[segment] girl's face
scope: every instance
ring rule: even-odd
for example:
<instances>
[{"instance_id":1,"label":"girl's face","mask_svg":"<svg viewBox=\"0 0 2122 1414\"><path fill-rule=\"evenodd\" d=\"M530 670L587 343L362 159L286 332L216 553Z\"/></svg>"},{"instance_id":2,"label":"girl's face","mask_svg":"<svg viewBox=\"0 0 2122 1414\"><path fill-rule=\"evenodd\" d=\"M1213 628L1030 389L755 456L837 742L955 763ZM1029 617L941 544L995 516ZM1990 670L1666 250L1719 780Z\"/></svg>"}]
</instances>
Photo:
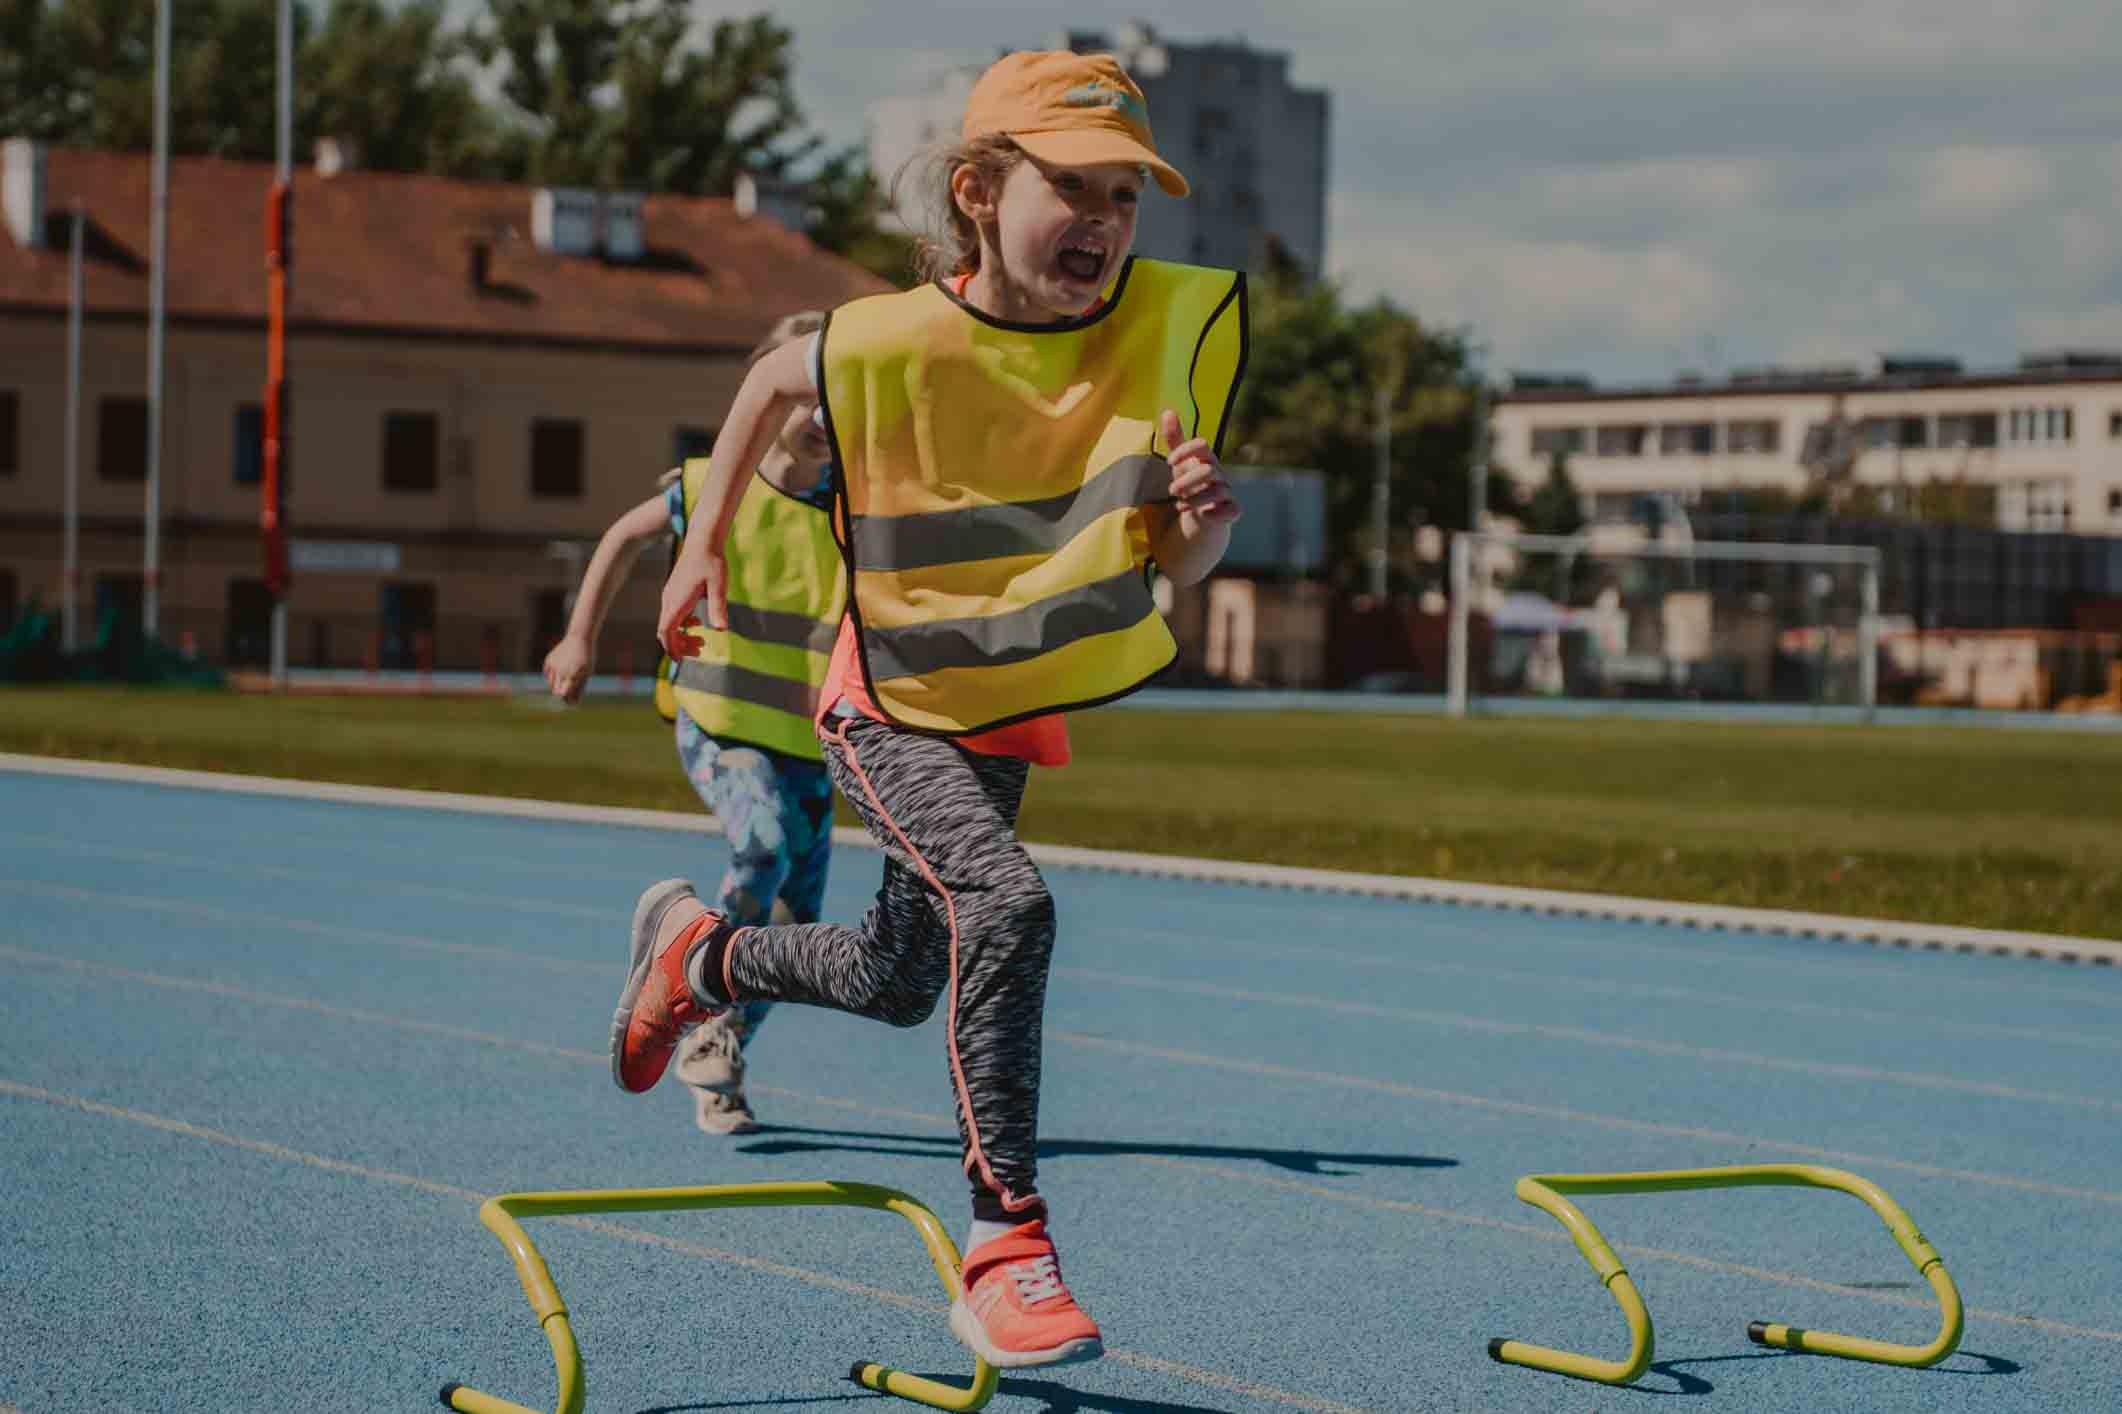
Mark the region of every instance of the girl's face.
<instances>
[{"instance_id":1,"label":"girl's face","mask_svg":"<svg viewBox=\"0 0 2122 1414\"><path fill-rule=\"evenodd\" d=\"M1066 319L1082 314L1117 274L1132 248L1144 175L1138 166L1126 163L1067 166L1044 164L1028 157L1011 169L997 193L968 190L968 212L981 228L990 256L969 284L967 294L977 308L1001 318L1037 323Z\"/></svg>"}]
</instances>

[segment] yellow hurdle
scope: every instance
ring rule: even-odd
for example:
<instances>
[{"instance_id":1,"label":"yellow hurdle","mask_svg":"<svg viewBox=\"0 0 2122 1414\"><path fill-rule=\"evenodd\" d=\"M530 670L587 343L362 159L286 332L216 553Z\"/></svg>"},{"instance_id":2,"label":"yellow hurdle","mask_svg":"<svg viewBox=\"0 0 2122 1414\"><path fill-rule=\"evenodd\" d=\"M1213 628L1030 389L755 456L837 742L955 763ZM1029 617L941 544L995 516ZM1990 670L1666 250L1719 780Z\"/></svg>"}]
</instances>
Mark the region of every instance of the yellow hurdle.
<instances>
[{"instance_id":1,"label":"yellow hurdle","mask_svg":"<svg viewBox=\"0 0 2122 1414\"><path fill-rule=\"evenodd\" d=\"M1941 1328L1935 1340L1919 1347L1763 1321L1749 1322L1746 1334L1756 1344L1920 1369L1937 1363L1956 1350L1964 1328L1961 1298L1938 1253L1899 1206L1878 1186L1855 1174L1828 1167L1797 1164L1768 1164L1689 1170L1531 1175L1517 1181L1516 1196L1559 1220L1620 1308L1630 1330L1631 1348L1627 1358L1616 1362L1499 1336L1488 1344L1489 1355L1496 1360L1611 1384L1625 1384L1637 1379L1652 1362L1654 1335L1648 1311L1627 1272L1597 1228L1565 1195L1623 1194L1750 1186L1795 1186L1829 1188L1858 1198L1870 1207L1938 1297L1941 1313Z\"/></svg>"},{"instance_id":2,"label":"yellow hurdle","mask_svg":"<svg viewBox=\"0 0 2122 1414\"><path fill-rule=\"evenodd\" d=\"M537 1192L496 1196L482 1205L479 1218L507 1247L526 1295L553 1350L558 1378L555 1414L582 1414L585 1394L582 1363L566 1308L543 1259L518 1219L599 1213L806 1205L870 1207L895 1212L911 1221L924 1239L931 1260L952 1301L961 1294L960 1255L933 1212L899 1190L855 1182L795 1181L660 1188ZM985 1407L996 1389L997 1371L976 1355L973 1381L966 1389L911 1374L877 1363L858 1361L848 1376L863 1386L936 1408L967 1414ZM464 1414L539 1414L533 1409L453 1382L441 1388L441 1403Z\"/></svg>"}]
</instances>

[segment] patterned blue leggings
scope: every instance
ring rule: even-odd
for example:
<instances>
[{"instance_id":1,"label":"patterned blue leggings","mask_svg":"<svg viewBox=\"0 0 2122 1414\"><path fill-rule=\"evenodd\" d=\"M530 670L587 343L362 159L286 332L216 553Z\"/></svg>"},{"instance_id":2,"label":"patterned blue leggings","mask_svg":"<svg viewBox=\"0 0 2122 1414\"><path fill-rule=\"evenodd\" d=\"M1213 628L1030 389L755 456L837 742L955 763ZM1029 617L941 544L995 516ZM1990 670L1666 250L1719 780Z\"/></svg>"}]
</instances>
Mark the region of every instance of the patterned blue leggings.
<instances>
[{"instance_id":1,"label":"patterned blue leggings","mask_svg":"<svg viewBox=\"0 0 2122 1414\"><path fill-rule=\"evenodd\" d=\"M680 708L674 733L684 771L703 802L720 822L733 854L715 906L739 925L816 922L820 918L831 850L832 782L825 766L708 735ZM772 1008L771 1002L742 1003L741 1041L747 1044Z\"/></svg>"}]
</instances>

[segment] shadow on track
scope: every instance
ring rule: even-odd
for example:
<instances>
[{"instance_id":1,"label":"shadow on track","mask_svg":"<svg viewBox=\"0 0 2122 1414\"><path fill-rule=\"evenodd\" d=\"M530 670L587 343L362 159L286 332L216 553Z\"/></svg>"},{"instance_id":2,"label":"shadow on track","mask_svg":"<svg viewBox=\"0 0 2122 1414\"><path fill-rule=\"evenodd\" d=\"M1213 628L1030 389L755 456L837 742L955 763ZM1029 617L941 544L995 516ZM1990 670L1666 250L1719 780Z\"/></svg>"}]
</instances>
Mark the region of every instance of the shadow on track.
<instances>
[{"instance_id":1,"label":"shadow on track","mask_svg":"<svg viewBox=\"0 0 2122 1414\"><path fill-rule=\"evenodd\" d=\"M1235 1146L1045 1138L1038 1143L1038 1157L1138 1155L1203 1159L1252 1160L1294 1173L1318 1176L1346 1176L1361 1168L1438 1168L1458 1166L1454 1158L1398 1154L1333 1153ZM824 1152L860 1152L912 1157L958 1156L959 1141L956 1135L911 1134L774 1125L762 1125L755 1136L739 1146L739 1153L778 1156Z\"/></svg>"}]
</instances>

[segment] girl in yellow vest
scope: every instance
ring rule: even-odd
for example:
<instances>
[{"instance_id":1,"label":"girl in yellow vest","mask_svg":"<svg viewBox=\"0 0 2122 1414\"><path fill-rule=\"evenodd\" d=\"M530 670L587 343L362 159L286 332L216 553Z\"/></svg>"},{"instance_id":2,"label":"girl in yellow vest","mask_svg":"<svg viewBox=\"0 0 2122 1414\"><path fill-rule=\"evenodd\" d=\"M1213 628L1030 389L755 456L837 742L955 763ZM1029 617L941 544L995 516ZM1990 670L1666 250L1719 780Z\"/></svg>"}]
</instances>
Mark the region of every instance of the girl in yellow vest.
<instances>
[{"instance_id":1,"label":"girl in yellow vest","mask_svg":"<svg viewBox=\"0 0 2122 1414\"><path fill-rule=\"evenodd\" d=\"M657 1083L685 1026L760 998L823 1005L911 1027L939 1008L974 1214L951 1331L994 1366L1021 1367L1096 1358L1103 1338L1062 1280L1035 1175L1043 1002L1056 926L1053 900L1014 829L1029 767L1069 759L1064 710L1121 697L1169 665L1176 648L1149 594L1148 565L1182 585L1202 579L1221 558L1239 512L1215 454L1245 354L1243 276L1130 258L1139 198L1151 181L1178 197L1187 184L1155 151L1141 91L1110 56L1010 54L977 81L947 171L949 239L929 285L840 307L814 342L780 348L752 369L729 414L696 515L665 587L659 629L680 642L701 599L711 628L723 625L733 569L725 545L743 477L792 410L818 400L834 447L834 514L851 592L817 719L827 766L885 854L884 886L860 925L744 926L703 904L684 880L663 881L641 896L611 1042L615 1081L636 1093Z\"/></svg>"},{"instance_id":2,"label":"girl in yellow vest","mask_svg":"<svg viewBox=\"0 0 2122 1414\"><path fill-rule=\"evenodd\" d=\"M845 602L838 553L824 510L828 442L809 405L793 409L753 476L745 479L729 546L729 626L659 670L656 705L674 725L678 754L689 781L720 825L732 851L716 906L735 923L815 922L820 916L831 850L832 788L812 721ZM555 696L577 701L594 663L597 638L617 589L640 551L669 534L685 539L710 467L707 459L695 459L661 479L662 491L631 509L607 529L586 569L566 634L545 659L544 672ZM744 1090L744 1052L772 1006L760 998L715 1015L685 1036L676 1069L694 1093L696 1126L710 1134L749 1133L758 1127ZM813 336L825 320L820 313L783 318L751 357L754 364L784 343Z\"/></svg>"}]
</instances>

